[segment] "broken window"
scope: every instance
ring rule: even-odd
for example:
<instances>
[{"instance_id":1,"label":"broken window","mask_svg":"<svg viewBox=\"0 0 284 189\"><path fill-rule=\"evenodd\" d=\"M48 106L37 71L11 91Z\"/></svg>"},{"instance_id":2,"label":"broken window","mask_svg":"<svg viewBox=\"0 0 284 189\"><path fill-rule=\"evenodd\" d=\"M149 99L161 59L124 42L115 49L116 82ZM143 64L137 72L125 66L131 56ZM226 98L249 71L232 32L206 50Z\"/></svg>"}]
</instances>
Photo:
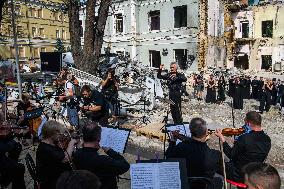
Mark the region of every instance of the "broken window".
<instances>
[{"instance_id":1,"label":"broken window","mask_svg":"<svg viewBox=\"0 0 284 189\"><path fill-rule=\"evenodd\" d=\"M174 7L174 28L187 27L187 6L185 5L183 6Z\"/></svg>"},{"instance_id":2,"label":"broken window","mask_svg":"<svg viewBox=\"0 0 284 189\"><path fill-rule=\"evenodd\" d=\"M174 50L175 56L175 60L178 64L181 70L182 69L184 70L188 68L187 59L187 49L176 49Z\"/></svg>"},{"instance_id":3,"label":"broken window","mask_svg":"<svg viewBox=\"0 0 284 189\"><path fill-rule=\"evenodd\" d=\"M249 23L247 22L243 22L241 23L242 27L242 38L248 38L249 36Z\"/></svg>"},{"instance_id":4,"label":"broken window","mask_svg":"<svg viewBox=\"0 0 284 189\"><path fill-rule=\"evenodd\" d=\"M262 21L262 37L268 37L272 38L273 34L273 21L271 20L267 20L269 21Z\"/></svg>"},{"instance_id":5,"label":"broken window","mask_svg":"<svg viewBox=\"0 0 284 189\"><path fill-rule=\"evenodd\" d=\"M271 68L272 66L272 55L262 55L261 58L262 58L262 62L261 69L263 69L267 70Z\"/></svg>"},{"instance_id":6,"label":"broken window","mask_svg":"<svg viewBox=\"0 0 284 189\"><path fill-rule=\"evenodd\" d=\"M160 30L160 11L158 10L154 11L150 11L149 13L150 29L151 30Z\"/></svg>"},{"instance_id":7,"label":"broken window","mask_svg":"<svg viewBox=\"0 0 284 189\"><path fill-rule=\"evenodd\" d=\"M116 14L115 16L116 20L116 33L122 33L123 31L123 16L120 12L120 14Z\"/></svg>"},{"instance_id":8,"label":"broken window","mask_svg":"<svg viewBox=\"0 0 284 189\"><path fill-rule=\"evenodd\" d=\"M161 58L160 51L150 50L149 52L149 56L150 66L153 67L159 68L161 64Z\"/></svg>"},{"instance_id":9,"label":"broken window","mask_svg":"<svg viewBox=\"0 0 284 189\"><path fill-rule=\"evenodd\" d=\"M249 58L247 54L240 54L234 58L234 66L237 68L243 69L244 70L249 69Z\"/></svg>"}]
</instances>

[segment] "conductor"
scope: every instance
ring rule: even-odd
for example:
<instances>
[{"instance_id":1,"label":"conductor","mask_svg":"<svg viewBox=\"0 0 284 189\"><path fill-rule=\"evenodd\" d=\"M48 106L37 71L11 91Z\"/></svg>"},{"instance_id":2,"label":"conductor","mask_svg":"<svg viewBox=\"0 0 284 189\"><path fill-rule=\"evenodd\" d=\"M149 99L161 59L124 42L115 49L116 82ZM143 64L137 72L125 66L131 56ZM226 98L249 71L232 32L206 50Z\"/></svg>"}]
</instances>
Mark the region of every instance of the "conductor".
<instances>
[{"instance_id":1,"label":"conductor","mask_svg":"<svg viewBox=\"0 0 284 189\"><path fill-rule=\"evenodd\" d=\"M181 107L182 84L182 82L187 82L187 78L184 75L184 74L177 72L178 66L176 62L172 62L170 65L170 72L165 75L161 75L161 73L164 67L164 64L160 65L160 69L159 69L157 77L160 79L167 80L167 84L169 89L169 99L173 101L174 103L174 105L171 104L170 107L171 112L174 124L183 122L182 118Z\"/></svg>"}]
</instances>

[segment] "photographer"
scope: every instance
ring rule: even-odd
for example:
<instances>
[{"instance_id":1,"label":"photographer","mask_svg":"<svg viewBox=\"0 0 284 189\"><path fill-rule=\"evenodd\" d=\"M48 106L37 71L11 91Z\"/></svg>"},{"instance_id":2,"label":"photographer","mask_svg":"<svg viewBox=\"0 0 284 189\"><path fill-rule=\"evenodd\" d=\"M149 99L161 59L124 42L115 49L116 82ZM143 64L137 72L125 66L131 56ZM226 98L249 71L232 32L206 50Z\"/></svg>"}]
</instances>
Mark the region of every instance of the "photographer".
<instances>
[{"instance_id":1,"label":"photographer","mask_svg":"<svg viewBox=\"0 0 284 189\"><path fill-rule=\"evenodd\" d=\"M115 110L117 110L117 104L118 92L119 82L115 75L115 70L111 68L110 68L104 76L102 81L101 83L102 89L102 93L107 101L108 104L111 111L112 115L116 115L119 113Z\"/></svg>"}]
</instances>

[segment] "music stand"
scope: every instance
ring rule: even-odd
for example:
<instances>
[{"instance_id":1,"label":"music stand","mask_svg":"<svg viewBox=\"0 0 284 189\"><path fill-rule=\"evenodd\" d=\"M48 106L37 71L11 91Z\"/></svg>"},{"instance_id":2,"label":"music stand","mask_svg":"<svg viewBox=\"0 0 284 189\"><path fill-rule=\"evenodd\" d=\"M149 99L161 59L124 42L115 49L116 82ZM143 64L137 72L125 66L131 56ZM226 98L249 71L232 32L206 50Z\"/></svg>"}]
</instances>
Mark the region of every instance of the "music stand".
<instances>
[{"instance_id":1,"label":"music stand","mask_svg":"<svg viewBox=\"0 0 284 189\"><path fill-rule=\"evenodd\" d=\"M170 105L175 105L175 103L170 99L163 98L159 98L157 99L162 100L160 101L168 104L167 108L169 108L166 111L166 116L164 116L164 118L162 122L163 123L165 123L161 129L159 130L162 130L164 132L164 136L163 147L164 159L166 159L166 140L167 132L168 118L170 110Z\"/></svg>"},{"instance_id":2,"label":"music stand","mask_svg":"<svg viewBox=\"0 0 284 189\"><path fill-rule=\"evenodd\" d=\"M187 189L189 188L188 177L187 173L186 160L183 158L170 158L168 159L158 159L142 160L136 161L136 163L154 163L171 162L179 162L180 175L181 183L181 189Z\"/></svg>"}]
</instances>

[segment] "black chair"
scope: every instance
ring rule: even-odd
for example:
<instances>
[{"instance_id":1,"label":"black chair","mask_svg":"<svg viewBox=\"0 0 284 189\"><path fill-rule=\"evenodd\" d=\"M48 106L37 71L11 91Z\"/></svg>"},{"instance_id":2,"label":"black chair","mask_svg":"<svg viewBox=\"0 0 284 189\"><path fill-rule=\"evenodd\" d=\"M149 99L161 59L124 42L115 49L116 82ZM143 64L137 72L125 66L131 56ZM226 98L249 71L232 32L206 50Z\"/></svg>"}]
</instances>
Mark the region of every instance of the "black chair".
<instances>
[{"instance_id":1,"label":"black chair","mask_svg":"<svg viewBox=\"0 0 284 189\"><path fill-rule=\"evenodd\" d=\"M37 175L36 168L34 161L32 157L28 152L25 158L26 164L26 165L30 174L30 175L32 178L34 182L34 189L40 189L39 180Z\"/></svg>"},{"instance_id":2,"label":"black chair","mask_svg":"<svg viewBox=\"0 0 284 189\"><path fill-rule=\"evenodd\" d=\"M204 188L198 188L201 189L214 189L214 184L212 180L212 179L204 177L188 177L188 180L190 188L192 188L190 187L195 185L193 184L204 184Z\"/></svg>"}]
</instances>

